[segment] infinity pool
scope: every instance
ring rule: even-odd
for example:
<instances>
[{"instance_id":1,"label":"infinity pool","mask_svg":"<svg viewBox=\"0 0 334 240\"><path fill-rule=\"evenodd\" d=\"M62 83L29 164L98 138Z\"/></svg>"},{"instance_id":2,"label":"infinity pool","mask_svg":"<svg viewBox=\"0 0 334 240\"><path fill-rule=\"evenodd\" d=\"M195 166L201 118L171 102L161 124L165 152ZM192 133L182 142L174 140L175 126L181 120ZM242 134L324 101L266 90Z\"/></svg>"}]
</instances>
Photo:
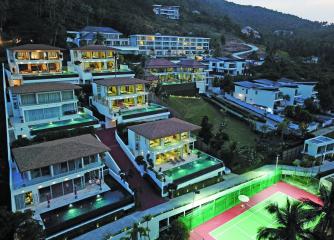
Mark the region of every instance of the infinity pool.
<instances>
[{"instance_id":1,"label":"infinity pool","mask_svg":"<svg viewBox=\"0 0 334 240\"><path fill-rule=\"evenodd\" d=\"M210 156L202 152L202 156L198 159L194 161L185 164L165 171L164 174L171 178L172 180L176 180L186 176L200 171L212 166L223 163L221 161Z\"/></svg>"},{"instance_id":2,"label":"infinity pool","mask_svg":"<svg viewBox=\"0 0 334 240\"><path fill-rule=\"evenodd\" d=\"M76 125L77 124L86 123L94 121L98 121L97 120L95 117L91 116L88 114L80 114L80 117L77 117L72 119L60 121L53 122L41 124L30 126L30 130L33 131L39 131L54 128L66 126Z\"/></svg>"},{"instance_id":3,"label":"infinity pool","mask_svg":"<svg viewBox=\"0 0 334 240\"><path fill-rule=\"evenodd\" d=\"M74 203L57 209L46 212L41 215L42 220L46 228L48 228L62 223L94 211L98 209L102 208L120 201L125 198L124 194L119 191L109 191L100 194Z\"/></svg>"},{"instance_id":4,"label":"infinity pool","mask_svg":"<svg viewBox=\"0 0 334 240\"><path fill-rule=\"evenodd\" d=\"M162 109L163 109L165 108L161 106L156 104L149 104L148 107L146 107L139 109L131 110L127 111L125 109L125 111L123 110L121 114L124 116L129 115L140 113L142 113L154 111Z\"/></svg>"}]
</instances>

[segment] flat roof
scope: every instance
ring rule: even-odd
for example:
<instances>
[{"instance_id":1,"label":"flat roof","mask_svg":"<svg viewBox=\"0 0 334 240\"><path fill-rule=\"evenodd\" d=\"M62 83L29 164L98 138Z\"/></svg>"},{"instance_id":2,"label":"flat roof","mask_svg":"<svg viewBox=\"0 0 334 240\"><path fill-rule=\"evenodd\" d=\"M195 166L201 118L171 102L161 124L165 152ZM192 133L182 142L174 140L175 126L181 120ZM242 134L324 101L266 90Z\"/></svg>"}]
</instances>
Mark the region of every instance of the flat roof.
<instances>
[{"instance_id":1,"label":"flat roof","mask_svg":"<svg viewBox=\"0 0 334 240\"><path fill-rule=\"evenodd\" d=\"M94 83L99 84L97 85L110 86L116 86L129 85L142 84L146 84L150 82L144 80L135 78L127 77L116 77L114 78L108 78L94 81Z\"/></svg>"},{"instance_id":2,"label":"flat roof","mask_svg":"<svg viewBox=\"0 0 334 240\"><path fill-rule=\"evenodd\" d=\"M317 137L309 139L305 140L307 141L315 144L323 144L334 143L334 139L329 137L323 136L317 136Z\"/></svg>"},{"instance_id":3,"label":"flat roof","mask_svg":"<svg viewBox=\"0 0 334 240\"><path fill-rule=\"evenodd\" d=\"M266 85L253 82L249 81L238 81L240 82L236 82L233 84L243 87L248 88L252 88L262 90L273 91L278 90L278 87L274 86Z\"/></svg>"},{"instance_id":4,"label":"flat roof","mask_svg":"<svg viewBox=\"0 0 334 240\"><path fill-rule=\"evenodd\" d=\"M185 36L169 35L162 35L157 33L155 34L134 34L130 35L130 37L133 36L148 36L163 37L170 37L185 38L198 38L210 40L212 38L204 37L189 36Z\"/></svg>"},{"instance_id":5,"label":"flat roof","mask_svg":"<svg viewBox=\"0 0 334 240\"><path fill-rule=\"evenodd\" d=\"M197 125L175 118L171 118L169 119L161 120L149 122L131 126L128 127L129 130L133 131L139 135L151 140L169 136L180 133L184 132L197 130L201 129L201 127Z\"/></svg>"},{"instance_id":6,"label":"flat roof","mask_svg":"<svg viewBox=\"0 0 334 240\"><path fill-rule=\"evenodd\" d=\"M21 50L52 50L56 51L65 50L65 49L49 45L43 44L23 44L25 45L16 46L8 49L16 51Z\"/></svg>"},{"instance_id":7,"label":"flat roof","mask_svg":"<svg viewBox=\"0 0 334 240\"><path fill-rule=\"evenodd\" d=\"M76 159L105 152L110 150L108 147L98 140L91 134L82 135L69 138L65 138L22 147L11 149L16 163L20 171L23 172L38 168L49 166L53 164L59 163Z\"/></svg>"},{"instance_id":8,"label":"flat roof","mask_svg":"<svg viewBox=\"0 0 334 240\"><path fill-rule=\"evenodd\" d=\"M50 82L51 83L38 83L26 84L19 86L10 87L10 91L14 94L34 93L41 92L59 91L66 90L70 90L81 89L81 87L74 84L69 83L65 83L55 82L54 83Z\"/></svg>"}]
</instances>

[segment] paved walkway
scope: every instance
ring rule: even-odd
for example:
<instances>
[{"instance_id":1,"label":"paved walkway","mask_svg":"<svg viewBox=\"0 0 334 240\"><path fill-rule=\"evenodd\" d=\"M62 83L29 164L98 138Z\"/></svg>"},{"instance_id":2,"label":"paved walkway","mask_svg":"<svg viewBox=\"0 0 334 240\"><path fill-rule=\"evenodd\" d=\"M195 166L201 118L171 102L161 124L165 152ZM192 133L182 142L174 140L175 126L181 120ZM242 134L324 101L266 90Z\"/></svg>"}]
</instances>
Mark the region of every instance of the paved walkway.
<instances>
[{"instance_id":1,"label":"paved walkway","mask_svg":"<svg viewBox=\"0 0 334 240\"><path fill-rule=\"evenodd\" d=\"M132 190L138 190L138 198L140 205L139 211L145 210L153 207L162 203L166 202L157 192L153 187L152 184L145 179L142 178L126 155L118 144L115 138L115 128L111 129L106 129L98 131L97 134L101 141L111 149L110 153L113 158L117 164L124 172L131 173L126 179L130 186Z\"/></svg>"}]
</instances>

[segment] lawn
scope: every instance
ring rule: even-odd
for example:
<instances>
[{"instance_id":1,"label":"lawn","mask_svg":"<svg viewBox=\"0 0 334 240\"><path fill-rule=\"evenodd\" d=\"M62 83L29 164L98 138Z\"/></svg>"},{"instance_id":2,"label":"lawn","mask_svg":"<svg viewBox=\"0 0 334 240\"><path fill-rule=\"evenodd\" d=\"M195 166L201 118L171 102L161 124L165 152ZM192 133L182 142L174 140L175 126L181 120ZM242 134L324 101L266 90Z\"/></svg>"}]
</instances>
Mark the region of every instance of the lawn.
<instances>
[{"instance_id":1,"label":"lawn","mask_svg":"<svg viewBox=\"0 0 334 240\"><path fill-rule=\"evenodd\" d=\"M208 116L210 124L213 124L213 131L217 132L222 122L226 121L226 125L225 132L230 136L231 140L239 142L242 145L254 146L255 142L254 140L257 136L250 128L246 123L228 114L222 112L201 98L190 98L178 97L170 96L167 102L168 106L177 112L181 118L192 123L200 125L203 116Z\"/></svg>"}]
</instances>

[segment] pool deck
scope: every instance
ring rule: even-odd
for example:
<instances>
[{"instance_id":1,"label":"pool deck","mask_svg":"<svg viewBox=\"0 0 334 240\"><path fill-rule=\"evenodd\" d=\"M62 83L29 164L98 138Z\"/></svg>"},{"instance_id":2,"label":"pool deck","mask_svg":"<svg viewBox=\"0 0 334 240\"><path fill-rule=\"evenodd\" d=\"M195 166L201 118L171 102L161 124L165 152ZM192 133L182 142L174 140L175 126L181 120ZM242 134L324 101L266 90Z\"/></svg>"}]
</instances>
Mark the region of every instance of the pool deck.
<instances>
[{"instance_id":1,"label":"pool deck","mask_svg":"<svg viewBox=\"0 0 334 240\"><path fill-rule=\"evenodd\" d=\"M217 216L203 224L197 227L192 231L190 233L190 240L196 240L200 239L211 240L217 240L211 236L210 233L224 224L230 221L248 210L247 208L242 208L240 203L234 207ZM276 193L280 192L285 194L293 198L301 201L303 198L307 198L317 203L321 204L321 200L319 198L312 194L293 186L283 182L280 182L262 191L254 196L250 200L249 205L254 206L270 197Z\"/></svg>"}]
</instances>

